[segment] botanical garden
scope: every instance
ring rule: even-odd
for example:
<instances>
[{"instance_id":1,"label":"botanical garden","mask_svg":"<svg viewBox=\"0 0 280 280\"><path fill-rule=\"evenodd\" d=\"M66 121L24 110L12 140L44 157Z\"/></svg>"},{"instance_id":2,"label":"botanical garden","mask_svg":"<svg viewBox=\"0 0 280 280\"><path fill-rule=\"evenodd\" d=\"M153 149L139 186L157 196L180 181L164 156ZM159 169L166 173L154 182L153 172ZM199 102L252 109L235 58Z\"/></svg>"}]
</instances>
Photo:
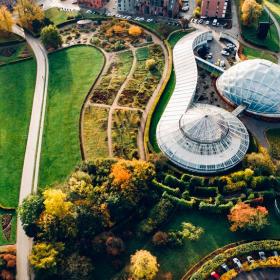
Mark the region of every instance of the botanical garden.
<instances>
[{"instance_id":1,"label":"botanical garden","mask_svg":"<svg viewBox=\"0 0 280 280\"><path fill-rule=\"evenodd\" d=\"M29 32L25 40L11 28L15 23L11 16L6 29L0 26L0 114L1 118L0 181L0 279L14 279L17 272L16 258L20 255L15 246L19 241L17 232L21 226L25 235L33 241L28 261L36 279L127 279L140 280L211 279L211 272L217 272L223 280L235 279L240 273L232 258L239 258L242 262L242 273L267 268L279 269L280 259L274 252L280 253L280 212L277 205L280 191L279 130L273 127L265 131L268 147L263 147L254 135L250 133L250 146L243 160L229 171L208 175L190 172L174 164L162 153L157 141L157 126L172 96L176 83L176 76L172 53L180 39L197 31L191 26L165 26L157 22L148 23L75 11L62 11L54 7L44 12L35 3L32 12L34 19L22 14L17 23ZM39 132L36 141L35 166L32 175L32 191L19 203L23 187L22 180L35 103L36 89L43 77L44 103L39 115ZM37 51L31 40L35 40L42 48L47 58L44 62L46 74L41 75ZM199 83L203 86L208 74L211 82L218 78L199 67ZM240 58L253 59L255 54L246 56L251 49L240 46ZM30 4L30 0L23 0L15 10L21 11ZM267 47L276 52L277 42L272 40ZM277 58L269 52L264 54L266 58L273 61ZM267 255L263 260L258 255L261 250ZM1 8L0 15L9 13L6 8ZM254 27L242 27L243 34ZM255 262L249 263L247 255L253 256ZM214 88L212 98L220 98ZM227 271L222 268L225 263L230 267ZM277 14L274 7L267 6Z\"/></svg>"}]
</instances>

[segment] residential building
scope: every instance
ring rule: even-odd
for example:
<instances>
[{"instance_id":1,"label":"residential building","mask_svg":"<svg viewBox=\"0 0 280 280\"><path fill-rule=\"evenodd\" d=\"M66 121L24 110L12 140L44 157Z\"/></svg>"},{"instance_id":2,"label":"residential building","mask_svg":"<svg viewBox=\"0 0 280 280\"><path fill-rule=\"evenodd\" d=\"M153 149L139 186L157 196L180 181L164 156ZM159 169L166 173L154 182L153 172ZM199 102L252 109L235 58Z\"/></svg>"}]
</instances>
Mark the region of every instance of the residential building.
<instances>
[{"instance_id":1,"label":"residential building","mask_svg":"<svg viewBox=\"0 0 280 280\"><path fill-rule=\"evenodd\" d=\"M135 12L135 0L118 0L117 5L117 9L119 12L123 12L131 14L134 14Z\"/></svg>"},{"instance_id":2,"label":"residential building","mask_svg":"<svg viewBox=\"0 0 280 280\"><path fill-rule=\"evenodd\" d=\"M201 7L201 16L205 17L224 18L225 18L227 7L229 3L229 0L202 0Z\"/></svg>"},{"instance_id":3,"label":"residential building","mask_svg":"<svg viewBox=\"0 0 280 280\"><path fill-rule=\"evenodd\" d=\"M78 0L78 4L80 5L80 4L94 9L98 9L103 8L106 3L106 1L102 0Z\"/></svg>"}]
</instances>

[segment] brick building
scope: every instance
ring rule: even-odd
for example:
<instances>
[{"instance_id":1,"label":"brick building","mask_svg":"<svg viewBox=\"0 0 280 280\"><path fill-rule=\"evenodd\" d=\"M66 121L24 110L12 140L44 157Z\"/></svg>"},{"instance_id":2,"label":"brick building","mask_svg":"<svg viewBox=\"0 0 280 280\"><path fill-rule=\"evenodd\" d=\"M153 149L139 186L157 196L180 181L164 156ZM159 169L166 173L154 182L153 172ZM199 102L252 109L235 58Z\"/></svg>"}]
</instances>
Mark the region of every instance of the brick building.
<instances>
[{"instance_id":1,"label":"brick building","mask_svg":"<svg viewBox=\"0 0 280 280\"><path fill-rule=\"evenodd\" d=\"M104 7L104 6L107 2L104 0L78 0L78 4L79 4L95 9L99 9Z\"/></svg>"},{"instance_id":2,"label":"brick building","mask_svg":"<svg viewBox=\"0 0 280 280\"><path fill-rule=\"evenodd\" d=\"M201 16L207 17L224 18L226 13L228 2L230 0L202 0L201 7Z\"/></svg>"}]
</instances>

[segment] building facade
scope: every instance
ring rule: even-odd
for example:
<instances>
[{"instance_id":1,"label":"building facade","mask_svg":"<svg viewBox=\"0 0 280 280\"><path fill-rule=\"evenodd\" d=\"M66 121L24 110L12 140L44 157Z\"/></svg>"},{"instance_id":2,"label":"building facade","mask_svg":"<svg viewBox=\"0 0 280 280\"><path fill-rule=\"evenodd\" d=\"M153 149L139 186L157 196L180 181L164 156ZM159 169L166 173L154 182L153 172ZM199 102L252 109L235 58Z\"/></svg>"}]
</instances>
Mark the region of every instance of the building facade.
<instances>
[{"instance_id":1,"label":"building facade","mask_svg":"<svg viewBox=\"0 0 280 280\"><path fill-rule=\"evenodd\" d=\"M225 18L227 7L229 2L228 1L230 0L202 0L201 5L201 16L205 17L224 18Z\"/></svg>"},{"instance_id":2,"label":"building facade","mask_svg":"<svg viewBox=\"0 0 280 280\"><path fill-rule=\"evenodd\" d=\"M103 8L106 3L106 1L102 0L78 0L78 4L80 4L94 9L98 9Z\"/></svg>"},{"instance_id":3,"label":"building facade","mask_svg":"<svg viewBox=\"0 0 280 280\"><path fill-rule=\"evenodd\" d=\"M124 12L134 14L144 15L161 16L176 17L179 12L179 1L177 0L118 0L118 11L120 12Z\"/></svg>"}]
</instances>

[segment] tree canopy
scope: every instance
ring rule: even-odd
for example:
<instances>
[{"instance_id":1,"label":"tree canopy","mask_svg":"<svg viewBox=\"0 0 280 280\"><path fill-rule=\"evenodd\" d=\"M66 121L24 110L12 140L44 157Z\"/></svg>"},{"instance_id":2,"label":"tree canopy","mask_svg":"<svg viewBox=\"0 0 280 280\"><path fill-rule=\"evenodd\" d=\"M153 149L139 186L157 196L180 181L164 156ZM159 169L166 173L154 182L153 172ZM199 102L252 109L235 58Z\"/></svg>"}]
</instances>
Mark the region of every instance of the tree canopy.
<instances>
[{"instance_id":1,"label":"tree canopy","mask_svg":"<svg viewBox=\"0 0 280 280\"><path fill-rule=\"evenodd\" d=\"M262 5L257 3L255 0L244 0L244 1L241 8L241 14L242 21L244 25L250 25L254 23L258 20L262 13L263 9Z\"/></svg>"},{"instance_id":2,"label":"tree canopy","mask_svg":"<svg viewBox=\"0 0 280 280\"><path fill-rule=\"evenodd\" d=\"M7 8L6 6L1 6L0 9L0 30L3 31L10 32L12 31L12 27L14 23L14 20L11 13L10 12Z\"/></svg>"}]
</instances>

